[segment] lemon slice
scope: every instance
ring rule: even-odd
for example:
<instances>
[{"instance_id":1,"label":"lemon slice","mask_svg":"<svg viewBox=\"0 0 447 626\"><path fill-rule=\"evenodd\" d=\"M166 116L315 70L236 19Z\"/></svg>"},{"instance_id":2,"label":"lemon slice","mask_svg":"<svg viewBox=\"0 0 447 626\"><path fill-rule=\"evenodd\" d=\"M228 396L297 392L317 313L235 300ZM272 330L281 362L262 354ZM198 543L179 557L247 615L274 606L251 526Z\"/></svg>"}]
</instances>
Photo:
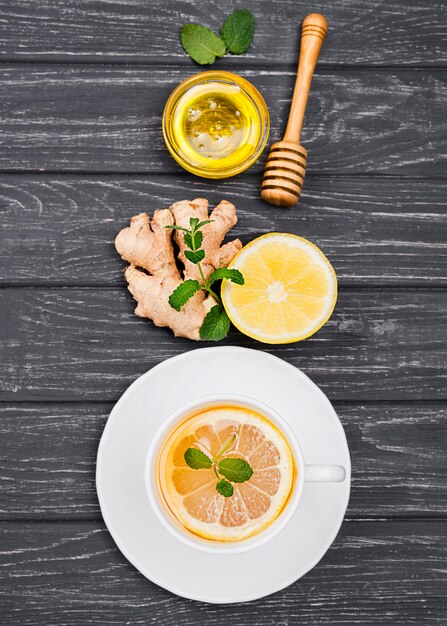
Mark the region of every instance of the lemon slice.
<instances>
[{"instance_id":1,"label":"lemon slice","mask_svg":"<svg viewBox=\"0 0 447 626\"><path fill-rule=\"evenodd\" d=\"M168 508L189 531L203 538L218 541L239 541L259 533L277 519L288 501L295 479L295 465L291 448L282 433L268 420L254 411L237 407L216 407L205 411L188 420L168 438L161 453L159 462L161 491ZM225 456L242 458L248 462L254 471L252 477L244 483L234 483L234 494L229 497L221 496L216 489L217 478L213 470L205 468L194 470L187 466L183 455L188 447L197 447L213 458L234 435L236 443Z\"/></svg>"},{"instance_id":2,"label":"lemon slice","mask_svg":"<svg viewBox=\"0 0 447 626\"><path fill-rule=\"evenodd\" d=\"M222 300L228 315L234 325L243 333L259 341L272 344L297 342L311 336L325 324L332 314L337 298L337 280L335 272L329 261L319 248L304 238L284 233L270 233L255 239L239 251L228 267L241 270L245 280L245 285L237 285L227 280L222 284Z\"/></svg>"}]
</instances>

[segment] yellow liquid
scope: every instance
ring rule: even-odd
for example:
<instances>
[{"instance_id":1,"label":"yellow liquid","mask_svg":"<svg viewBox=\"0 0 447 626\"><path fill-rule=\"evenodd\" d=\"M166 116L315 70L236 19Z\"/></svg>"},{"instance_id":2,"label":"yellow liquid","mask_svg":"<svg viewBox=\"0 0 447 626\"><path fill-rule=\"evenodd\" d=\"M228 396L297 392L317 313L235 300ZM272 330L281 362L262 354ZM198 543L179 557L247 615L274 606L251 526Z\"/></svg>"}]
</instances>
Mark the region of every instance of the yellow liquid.
<instances>
[{"instance_id":1,"label":"yellow liquid","mask_svg":"<svg viewBox=\"0 0 447 626\"><path fill-rule=\"evenodd\" d=\"M268 112L267 121L262 117L265 104L252 85L236 76L242 85L227 78L220 80L203 80L184 89L176 99L171 96L172 102L168 101L165 113L165 138L172 154L181 165L190 171L203 176L214 178L229 176L248 167L259 155L267 139L268 125Z\"/></svg>"},{"instance_id":2,"label":"yellow liquid","mask_svg":"<svg viewBox=\"0 0 447 626\"><path fill-rule=\"evenodd\" d=\"M292 451L285 437L271 421L253 410L230 406L215 406L188 417L171 431L162 446L158 460L158 478L161 495L167 507L185 529L202 538L220 541L237 541L261 532L277 519L289 500L295 481L296 470ZM233 441L224 455L240 457L253 464L254 474L249 481L249 488L234 484L235 494L228 499L218 494L215 489L217 479L212 468L196 470L188 468L184 459L184 451L190 447L196 447L212 458L229 440ZM262 498L260 503L254 503L253 496ZM250 489L249 493L239 493L239 489ZM274 440L276 456L271 452ZM248 497L246 503L241 505L240 500ZM256 435L247 435L247 428ZM271 480L278 482L274 487ZM279 484L279 475L283 477Z\"/></svg>"}]
</instances>

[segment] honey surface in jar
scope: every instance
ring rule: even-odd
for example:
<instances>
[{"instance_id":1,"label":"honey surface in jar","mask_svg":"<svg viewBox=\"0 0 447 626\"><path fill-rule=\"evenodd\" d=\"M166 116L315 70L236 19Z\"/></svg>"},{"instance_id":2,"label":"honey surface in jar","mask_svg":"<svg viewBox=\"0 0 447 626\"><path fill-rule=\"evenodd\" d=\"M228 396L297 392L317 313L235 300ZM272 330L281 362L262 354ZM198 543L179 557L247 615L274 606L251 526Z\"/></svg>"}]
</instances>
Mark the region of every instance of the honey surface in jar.
<instances>
[{"instance_id":1,"label":"honey surface in jar","mask_svg":"<svg viewBox=\"0 0 447 626\"><path fill-rule=\"evenodd\" d=\"M226 168L243 161L255 150L259 135L259 116L253 103L245 97L238 86L219 83L207 83L196 86L188 91L175 107L173 123L179 150L187 160L199 166L214 169Z\"/></svg>"}]
</instances>

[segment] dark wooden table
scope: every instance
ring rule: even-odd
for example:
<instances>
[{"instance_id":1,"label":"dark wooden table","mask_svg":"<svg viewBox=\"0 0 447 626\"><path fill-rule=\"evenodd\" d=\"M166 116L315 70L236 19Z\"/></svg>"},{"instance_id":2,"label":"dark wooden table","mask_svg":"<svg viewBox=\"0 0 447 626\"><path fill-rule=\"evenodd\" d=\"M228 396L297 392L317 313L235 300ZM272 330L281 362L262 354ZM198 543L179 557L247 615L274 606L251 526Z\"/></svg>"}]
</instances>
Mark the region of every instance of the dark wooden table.
<instances>
[{"instance_id":1,"label":"dark wooden table","mask_svg":"<svg viewBox=\"0 0 447 626\"><path fill-rule=\"evenodd\" d=\"M446 147L447 95L447 26L443 0L336 1L262 0L195 2L176 0L2 0L0 14L1 92L0 147L1 282L0 335L1 523L2 625L81 625L92 624L223 625L362 624L422 625L447 623L447 439L445 370L446 362L446 165L441 156ZM246 605L214 606L179 599L143 578L120 554L102 522L94 486L96 448L109 411L124 389L140 374L166 358L198 347L133 316L134 304L122 281L122 264L113 249L114 236L133 214L197 196L234 201L241 216L235 232L243 241L272 230L289 231L312 239L327 253L338 273L341 295L333 318L318 334L303 343L281 347L261 346L234 332L226 343L266 349L304 370L331 398L346 430L353 462L352 494L346 520L332 548L314 570L283 592ZM274 209L259 200L260 174L266 156L247 173L223 182L203 181L181 170L166 152L160 132L161 111L167 96L179 81L200 69L184 54L177 39L180 25L196 20L217 30L234 7L252 9L257 21L254 44L247 55L219 60L215 67L241 73L261 90L269 105L272 121L271 141L281 138L295 73L299 23L309 11L325 12L330 25L313 84L302 140L309 150L308 172L300 206L291 210Z\"/></svg>"}]
</instances>

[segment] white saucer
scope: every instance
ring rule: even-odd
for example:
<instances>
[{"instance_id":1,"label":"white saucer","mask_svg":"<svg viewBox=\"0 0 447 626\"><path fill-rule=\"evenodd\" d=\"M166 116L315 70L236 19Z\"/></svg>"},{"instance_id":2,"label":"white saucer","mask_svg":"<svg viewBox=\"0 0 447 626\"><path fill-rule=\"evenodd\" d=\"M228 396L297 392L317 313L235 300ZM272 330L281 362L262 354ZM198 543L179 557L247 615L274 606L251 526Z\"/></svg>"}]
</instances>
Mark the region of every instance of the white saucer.
<instances>
[{"instance_id":1,"label":"white saucer","mask_svg":"<svg viewBox=\"0 0 447 626\"><path fill-rule=\"evenodd\" d=\"M98 451L96 481L99 500L105 522L120 551L147 578L177 595L209 603L228 603L254 600L280 590L294 582L315 566L333 542L341 525L348 503L350 487L350 458L344 430L330 402L318 387L303 373L289 364L265 352L237 347L216 347L193 350L165 361L138 378L126 391L112 410L103 434ZM193 549L178 540L164 528L149 505L144 474L147 451L152 438L164 420L183 405L208 394L236 394L252 396L275 410L289 424L302 448L305 464L324 464L343 465L347 471L345 481L337 483L305 483L302 497L290 522L279 534L260 547L240 554L211 554Z\"/></svg>"}]
</instances>

